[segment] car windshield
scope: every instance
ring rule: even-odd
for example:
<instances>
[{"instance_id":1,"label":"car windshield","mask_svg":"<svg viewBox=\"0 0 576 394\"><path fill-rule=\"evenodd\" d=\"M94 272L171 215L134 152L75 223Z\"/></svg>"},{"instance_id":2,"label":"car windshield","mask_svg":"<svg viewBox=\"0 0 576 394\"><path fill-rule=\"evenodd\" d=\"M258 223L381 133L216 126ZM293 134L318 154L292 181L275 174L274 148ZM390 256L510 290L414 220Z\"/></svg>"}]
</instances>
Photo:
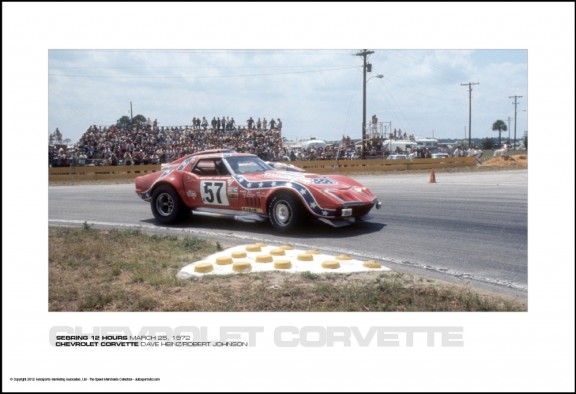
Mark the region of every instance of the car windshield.
<instances>
[{"instance_id":1,"label":"car windshield","mask_svg":"<svg viewBox=\"0 0 576 394\"><path fill-rule=\"evenodd\" d=\"M229 157L225 158L229 166L235 174L255 173L269 171L274 169L269 165L265 162L256 156L236 156L234 157Z\"/></svg>"}]
</instances>

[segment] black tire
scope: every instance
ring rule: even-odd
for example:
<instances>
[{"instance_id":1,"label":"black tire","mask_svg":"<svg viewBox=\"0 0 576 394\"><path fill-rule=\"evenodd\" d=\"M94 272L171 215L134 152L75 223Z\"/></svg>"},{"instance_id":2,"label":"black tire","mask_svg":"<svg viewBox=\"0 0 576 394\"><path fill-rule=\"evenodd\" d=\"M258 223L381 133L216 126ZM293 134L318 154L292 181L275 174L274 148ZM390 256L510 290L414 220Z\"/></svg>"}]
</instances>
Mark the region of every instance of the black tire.
<instances>
[{"instance_id":1,"label":"black tire","mask_svg":"<svg viewBox=\"0 0 576 394\"><path fill-rule=\"evenodd\" d=\"M280 193L274 196L273 196L268 205L268 213L269 219L273 227L280 232L288 232L293 230L301 224L305 218L305 211L299 200L294 196L288 193Z\"/></svg>"},{"instance_id":2,"label":"black tire","mask_svg":"<svg viewBox=\"0 0 576 394\"><path fill-rule=\"evenodd\" d=\"M176 222L184 216L183 213L186 209L180 197L172 187L167 185L160 185L154 192L152 196L151 207L153 213L157 221L163 224L171 224Z\"/></svg>"}]
</instances>

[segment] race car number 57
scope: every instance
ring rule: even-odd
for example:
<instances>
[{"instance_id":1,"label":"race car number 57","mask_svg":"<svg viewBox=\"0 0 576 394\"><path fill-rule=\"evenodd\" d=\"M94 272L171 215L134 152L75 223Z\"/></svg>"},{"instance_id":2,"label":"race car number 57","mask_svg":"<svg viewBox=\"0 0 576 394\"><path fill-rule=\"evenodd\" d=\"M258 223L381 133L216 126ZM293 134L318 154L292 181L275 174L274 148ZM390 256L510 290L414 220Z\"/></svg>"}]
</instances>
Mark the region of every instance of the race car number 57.
<instances>
[{"instance_id":1,"label":"race car number 57","mask_svg":"<svg viewBox=\"0 0 576 394\"><path fill-rule=\"evenodd\" d=\"M202 181L200 186L201 192L202 201L206 204L217 205L229 205L227 197L227 186L226 182L220 181Z\"/></svg>"}]
</instances>

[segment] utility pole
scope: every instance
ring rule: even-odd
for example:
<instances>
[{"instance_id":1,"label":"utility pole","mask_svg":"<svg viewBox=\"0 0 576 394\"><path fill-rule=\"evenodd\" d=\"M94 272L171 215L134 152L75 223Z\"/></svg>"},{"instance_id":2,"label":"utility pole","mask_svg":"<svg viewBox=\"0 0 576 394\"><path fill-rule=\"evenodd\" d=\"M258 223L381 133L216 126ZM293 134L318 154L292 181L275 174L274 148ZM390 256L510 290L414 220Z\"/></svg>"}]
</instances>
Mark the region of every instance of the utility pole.
<instances>
[{"instance_id":1,"label":"utility pole","mask_svg":"<svg viewBox=\"0 0 576 394\"><path fill-rule=\"evenodd\" d=\"M363 51L356 54L356 56L363 56L363 106L362 129L362 153L361 158L365 160L366 152L366 141L365 143L366 137L366 78L367 68L369 68L368 72L371 72L371 64L367 64L367 56L374 53L374 51L367 51L365 48Z\"/></svg>"},{"instance_id":2,"label":"utility pole","mask_svg":"<svg viewBox=\"0 0 576 394\"><path fill-rule=\"evenodd\" d=\"M133 117L132 106L132 102L130 102L130 110L131 118L130 116L131 123L132 125Z\"/></svg>"},{"instance_id":3,"label":"utility pole","mask_svg":"<svg viewBox=\"0 0 576 394\"><path fill-rule=\"evenodd\" d=\"M471 82L467 83L461 83L461 86L469 85L469 116L468 135L468 142L469 148L471 145L471 99L472 89L472 85L477 85L480 83L474 83Z\"/></svg>"},{"instance_id":4,"label":"utility pole","mask_svg":"<svg viewBox=\"0 0 576 394\"><path fill-rule=\"evenodd\" d=\"M514 120L515 120L514 127L514 137L513 150L515 150L516 146L516 134L517 116L517 106L518 102L517 100L518 98L522 98L524 96L520 96L514 95L516 96L509 96L509 98L514 98L515 113Z\"/></svg>"}]
</instances>

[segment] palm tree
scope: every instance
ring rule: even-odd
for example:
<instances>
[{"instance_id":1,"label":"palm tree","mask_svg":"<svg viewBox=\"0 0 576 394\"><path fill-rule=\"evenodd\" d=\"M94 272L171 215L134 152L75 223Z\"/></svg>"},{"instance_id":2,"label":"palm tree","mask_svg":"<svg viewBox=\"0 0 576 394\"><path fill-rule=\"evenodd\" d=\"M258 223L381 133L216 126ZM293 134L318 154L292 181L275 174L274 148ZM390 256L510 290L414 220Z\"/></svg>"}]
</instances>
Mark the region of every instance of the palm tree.
<instances>
[{"instance_id":1,"label":"palm tree","mask_svg":"<svg viewBox=\"0 0 576 394\"><path fill-rule=\"evenodd\" d=\"M496 129L499 133L499 146L501 146L501 132L503 131L507 131L507 127L505 122L502 120L498 120L493 124L492 129L494 131L496 131Z\"/></svg>"}]
</instances>

